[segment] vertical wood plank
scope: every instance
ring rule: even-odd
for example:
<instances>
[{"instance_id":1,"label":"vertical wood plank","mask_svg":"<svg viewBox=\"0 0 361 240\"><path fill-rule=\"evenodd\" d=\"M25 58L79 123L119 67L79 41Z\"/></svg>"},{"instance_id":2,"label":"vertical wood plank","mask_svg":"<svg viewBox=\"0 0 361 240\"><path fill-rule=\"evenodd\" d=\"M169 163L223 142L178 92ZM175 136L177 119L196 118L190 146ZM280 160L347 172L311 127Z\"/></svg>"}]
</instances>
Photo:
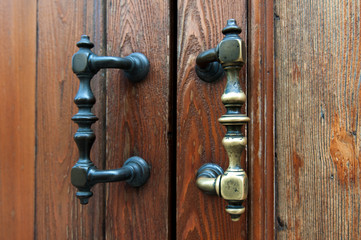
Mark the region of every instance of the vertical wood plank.
<instances>
[{"instance_id":1,"label":"vertical wood plank","mask_svg":"<svg viewBox=\"0 0 361 240\"><path fill-rule=\"evenodd\" d=\"M71 121L71 117L77 112L77 108L73 101L79 85L79 81L73 73L71 67L71 57L78 50L76 43L82 34L88 34L95 45L94 52L100 55L104 55L104 4L100 1L56 1L38 0L38 39L37 68L37 120L36 124L37 138L36 171L36 239L104 239L104 192L102 184L94 187L94 195L90 200L90 204L82 207L75 195L76 189L70 184L70 170L77 160L78 152L73 136L78 126ZM105 81L104 72L99 72L92 80L92 86L97 102L93 111L100 119L93 127L97 137L92 152L92 159L99 168L103 167L105 151L104 146L105 106L105 97L104 93Z\"/></svg>"},{"instance_id":2,"label":"vertical wood plank","mask_svg":"<svg viewBox=\"0 0 361 240\"><path fill-rule=\"evenodd\" d=\"M234 18L242 29L241 37L247 41L247 14L246 1L178 0L178 39L177 43L178 65L177 92L177 226L177 239L192 239L196 240L203 239L246 239L247 234L246 215L245 213L239 222L232 222L230 216L225 211L226 202L219 197L206 195L196 187L196 172L205 162L212 162L220 165L225 169L228 165L228 158L221 142L226 129L218 122L218 118L225 113L225 109L220 99L225 85L225 79L212 84L202 82L196 75L194 70L196 57L200 52L215 47L224 37L221 31L225 27L227 19ZM246 65L242 71L240 80L246 84ZM246 168L243 158L243 167Z\"/></svg>"},{"instance_id":3,"label":"vertical wood plank","mask_svg":"<svg viewBox=\"0 0 361 240\"><path fill-rule=\"evenodd\" d=\"M33 239L34 223L34 203L35 199L34 188L35 140L35 89L36 67L36 1L10 0L0 1L0 41L3 47L0 53L0 135L0 231L2 239Z\"/></svg>"},{"instance_id":4,"label":"vertical wood plank","mask_svg":"<svg viewBox=\"0 0 361 240\"><path fill-rule=\"evenodd\" d=\"M274 79L273 75L274 63L273 59L274 55L273 48L274 27L273 16L273 1L269 0L254 0L249 1L248 18L248 78L248 112L251 120L248 126L248 175L249 179L248 216L248 239L274 239L275 214L274 195L274 107Z\"/></svg>"},{"instance_id":5,"label":"vertical wood plank","mask_svg":"<svg viewBox=\"0 0 361 240\"><path fill-rule=\"evenodd\" d=\"M277 239L359 239L361 234L360 175L360 120L361 44L360 38L361 26L361 1L345 1L337 0L317 1L295 0L275 0L275 7L276 108L277 198Z\"/></svg>"},{"instance_id":6,"label":"vertical wood plank","mask_svg":"<svg viewBox=\"0 0 361 240\"><path fill-rule=\"evenodd\" d=\"M170 22L169 1L157 0L124 0L107 1L107 54L115 56L125 56L133 52L140 52L145 54L150 62L150 72L147 78L141 82L136 84L129 82L120 70L108 70L107 91L107 160L106 164L108 169L121 167L127 158L136 155L142 157L151 164L151 175L149 180L143 187L136 189L129 186L125 183L112 183L107 186L106 205L106 239L167 239L170 234L169 205L169 168L170 164L169 153L169 103L170 99L169 40Z\"/></svg>"}]
</instances>

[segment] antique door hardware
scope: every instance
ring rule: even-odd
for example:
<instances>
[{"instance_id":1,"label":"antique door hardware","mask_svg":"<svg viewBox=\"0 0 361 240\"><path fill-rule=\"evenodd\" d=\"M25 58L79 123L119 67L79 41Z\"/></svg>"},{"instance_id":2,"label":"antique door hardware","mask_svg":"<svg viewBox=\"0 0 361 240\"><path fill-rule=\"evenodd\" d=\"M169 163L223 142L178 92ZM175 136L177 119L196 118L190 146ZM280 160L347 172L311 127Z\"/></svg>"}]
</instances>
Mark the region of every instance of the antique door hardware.
<instances>
[{"instance_id":1,"label":"antique door hardware","mask_svg":"<svg viewBox=\"0 0 361 240\"><path fill-rule=\"evenodd\" d=\"M241 28L237 26L235 19L230 19L222 32L225 36L223 40L214 48L199 54L196 61L197 64L196 69L197 75L203 80L207 82L215 81L223 75L223 69L227 77L227 81L225 89L221 99L227 110L226 114L219 118L219 122L228 128L222 142L229 158L229 166L224 173L222 168L216 164L210 163L206 163L198 170L196 184L203 191L209 194L216 194L227 201L226 212L230 213L232 221L238 221L245 209L242 205L243 201L247 198L248 188L248 181L246 173L241 167L240 157L247 144L247 140L242 132L242 128L250 120L246 115L241 113L241 107L246 101L246 95L242 90L239 81L239 73L246 60L245 42L238 36L241 32Z\"/></svg>"},{"instance_id":2,"label":"antique door hardware","mask_svg":"<svg viewBox=\"0 0 361 240\"><path fill-rule=\"evenodd\" d=\"M72 70L76 74L80 81L79 89L74 101L79 110L77 114L72 117L72 120L80 126L74 136L79 152L79 158L77 162L73 167L71 171L71 182L78 189L77 196L80 200L81 204L87 204L89 199L93 194L90 189L96 184L108 182L125 181L133 187L139 187L146 183L150 174L149 166L146 161L139 157L134 156L128 159L124 164L122 168L109 170L98 170L90 159L90 152L95 139L95 135L90 126L99 119L90 111L96 101L90 86L90 82L93 76L102 68L117 68L125 70L125 74L131 82L138 82L145 78L149 70L149 61L142 53L133 53L128 56L123 58L106 56L98 56L90 50L94 45L90 40L88 36L83 35L77 44L79 51L73 55L72 62Z\"/></svg>"},{"instance_id":3,"label":"antique door hardware","mask_svg":"<svg viewBox=\"0 0 361 240\"><path fill-rule=\"evenodd\" d=\"M218 59L216 47L205 51L199 54L196 59L196 66L195 68L197 76L201 79L206 82L213 82L219 79L223 76L224 72L224 71L221 65L217 60Z\"/></svg>"}]
</instances>

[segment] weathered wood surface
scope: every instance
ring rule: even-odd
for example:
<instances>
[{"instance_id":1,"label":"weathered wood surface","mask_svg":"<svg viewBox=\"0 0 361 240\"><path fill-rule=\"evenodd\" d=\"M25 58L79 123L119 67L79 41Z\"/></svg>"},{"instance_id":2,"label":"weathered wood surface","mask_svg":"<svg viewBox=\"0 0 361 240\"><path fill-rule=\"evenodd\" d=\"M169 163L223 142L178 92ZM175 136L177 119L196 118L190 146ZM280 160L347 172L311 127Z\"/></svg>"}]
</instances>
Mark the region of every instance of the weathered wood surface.
<instances>
[{"instance_id":1,"label":"weathered wood surface","mask_svg":"<svg viewBox=\"0 0 361 240\"><path fill-rule=\"evenodd\" d=\"M248 9L248 85L248 111L250 119L248 126L248 167L247 172L249 179L248 213L247 217L248 231L248 239L274 239L275 214L274 199L274 92L274 76L273 72L274 64L273 40L274 36L273 11L273 1L267 0L254 0L249 2Z\"/></svg>"},{"instance_id":2,"label":"weathered wood surface","mask_svg":"<svg viewBox=\"0 0 361 240\"><path fill-rule=\"evenodd\" d=\"M361 24L360 20L361 10L360 1L335 1L275 0L275 9L276 112L277 196L277 239L359 239L361 233L360 178L361 174L360 167L360 103L361 43L360 38Z\"/></svg>"},{"instance_id":3,"label":"weathered wood surface","mask_svg":"<svg viewBox=\"0 0 361 240\"><path fill-rule=\"evenodd\" d=\"M36 68L36 1L19 0L17 1L0 1L0 40L2 47L0 54L0 173L0 231L2 239L32 239L34 232L34 203L35 199L34 186L35 144L35 90Z\"/></svg>"},{"instance_id":4,"label":"weathered wood surface","mask_svg":"<svg viewBox=\"0 0 361 240\"><path fill-rule=\"evenodd\" d=\"M76 189L70 184L70 170L78 158L78 151L73 136L78 126L70 120L78 110L73 101L78 89L79 81L72 71L71 66L71 57L78 50L76 43L82 34L88 34L95 44L94 53L104 55L104 6L98 1L55 1L39 0L38 5L38 40L37 63L37 119L36 123L37 141L36 166L36 226L35 239L103 239L104 233L104 189L102 183L94 187L94 195L87 206L81 206L75 195ZM93 128L97 137L92 150L92 159L99 168L103 168L103 164L105 153L104 143L105 111L105 95L104 91L105 83L104 72L100 72L92 79L92 86L97 102L93 110L100 120L94 124Z\"/></svg>"},{"instance_id":5,"label":"weathered wood surface","mask_svg":"<svg viewBox=\"0 0 361 240\"><path fill-rule=\"evenodd\" d=\"M170 54L169 41L174 40L169 37L170 25L170 11L169 1L157 0L136 0L123 1L118 0L107 2L107 54L115 56L125 56L134 52L140 52L146 55L150 62L150 72L147 78L141 82L135 84L126 79L122 71L112 70L107 70L107 97L106 132L107 144L106 167L110 169L122 166L126 159L135 155L144 158L151 166L151 175L149 181L142 187L138 189L132 188L124 183L114 183L107 185L106 198L106 224L105 233L107 239L135 239L139 240L166 239L171 235L169 214L170 208L169 194L171 186L169 184L170 172L169 144L171 135L169 122L170 94Z\"/></svg>"},{"instance_id":6,"label":"weathered wood surface","mask_svg":"<svg viewBox=\"0 0 361 240\"><path fill-rule=\"evenodd\" d=\"M3 25L10 29L11 36L4 32L1 36L15 47L5 49L3 53L5 57L22 55L11 62L14 69L10 73L4 69L1 80L4 92L2 127L2 158L14 160L1 162L1 168L8 171L1 171L2 190L2 223L10 237L46 239L76 239L85 238L102 239L105 233L108 238L166 238L173 235L169 218L172 214L169 204L170 192L176 193L169 181L171 170L170 157L175 155L169 152L172 134L172 117L169 112L173 107L172 98L173 88L169 63L175 55L170 54L170 41L176 41L176 35L170 35L170 14L168 2L108 2L106 6L98 2L38 1L38 76L36 86L37 98L35 102L35 48L36 4L28 2L20 7L20 1L9 5L9 1L3 3ZM216 119L224 113L224 106L218 100L223 91L224 80L212 85L199 82L193 71L195 56L201 51L215 46L223 37L221 30L228 18L236 18L243 28L242 38L246 38L246 5L245 0L235 6L232 1L219 4L211 1L207 3L183 1L179 3L178 35L182 36L177 43L178 58L184 65L179 67L178 87L182 88L178 96L183 122L178 121L178 133L181 138L178 142L182 156L178 157L178 177L182 202L177 216L182 226L177 226L179 238L196 239L200 236L205 239L223 237L230 239L246 236L245 220L228 228L229 217L224 211L225 202L221 199L205 196L189 183L200 165L209 161L218 162L224 167L229 163L221 143L225 131ZM97 136L92 153L92 159L99 168L103 168L107 158L107 168L119 167L130 155L139 155L151 162L153 182L138 190L131 189L123 183L109 185L107 204L110 208L104 219L104 187L97 185L89 205L84 207L79 205L69 179L70 168L77 160L77 150L72 138L77 126L69 119L77 110L73 100L78 87L78 80L71 71L70 58L77 49L75 44L83 33L90 35L95 45L94 52L100 55L124 56L134 51L145 52L151 61L152 73L144 83L131 84L117 70L110 70L106 80L105 71L101 71L91 82L97 101L93 111L100 119L93 127ZM36 159L36 230L34 234L34 178L34 155ZM200 163L189 166L194 170L186 173L184 158L191 162L194 158ZM14 187L12 178L13 174L20 174L19 184ZM249 204L249 216L260 210ZM128 222L124 228L115 227L120 218L122 222ZM257 41L251 49L252 56L257 53ZM262 25L258 18L260 11L256 10L255 23ZM11 198L10 190L24 197ZM107 26L104 30L104 11L107 11ZM18 14L8 17L12 6ZM263 165L249 165L254 172ZM36 116L36 140L37 151L35 155L35 112ZM248 70L256 74L258 65ZM246 82L245 67L242 74L242 81ZM258 28L250 27L256 31L254 38L263 38L257 35ZM253 225L249 225L249 234L255 231ZM193 205L193 196L197 196L197 206ZM194 210L203 220L195 223L197 217ZM188 148L186 144L194 144L193 148ZM105 100L106 92L108 97L107 106ZM187 137L196 138L188 142ZM107 39L110 43L105 50ZM253 10L259 6L255 2ZM205 229L201 224L208 224Z\"/></svg>"},{"instance_id":7,"label":"weathered wood surface","mask_svg":"<svg viewBox=\"0 0 361 240\"><path fill-rule=\"evenodd\" d=\"M178 21L177 62L178 66L177 89L177 179L176 183L177 191L177 239L192 239L196 240L203 239L246 239L247 235L246 215L245 213L239 222L232 222L229 215L225 211L226 202L219 197L206 195L196 187L196 172L204 163L211 162L219 164L225 169L228 165L228 157L221 142L226 129L218 122L218 118L225 113L225 108L220 99L224 89L226 79L211 84L203 82L197 77L194 70L196 57L201 52L215 47L224 37L221 31L225 27L227 19L234 18L242 29L241 37L247 41L247 14L246 1L238 1L236 5L234 1L207 1L179 0L178 5ZM246 83L246 65L240 75L242 83ZM242 162L245 169L245 158Z\"/></svg>"}]
</instances>

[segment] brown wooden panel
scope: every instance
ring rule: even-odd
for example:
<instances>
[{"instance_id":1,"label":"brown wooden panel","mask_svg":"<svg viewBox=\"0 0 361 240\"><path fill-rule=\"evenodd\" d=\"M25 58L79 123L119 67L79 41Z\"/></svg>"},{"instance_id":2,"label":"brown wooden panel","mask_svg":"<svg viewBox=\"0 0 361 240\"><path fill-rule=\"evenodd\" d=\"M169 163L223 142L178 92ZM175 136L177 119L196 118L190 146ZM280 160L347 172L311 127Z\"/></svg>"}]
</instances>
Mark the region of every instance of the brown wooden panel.
<instances>
[{"instance_id":1,"label":"brown wooden panel","mask_svg":"<svg viewBox=\"0 0 361 240\"><path fill-rule=\"evenodd\" d=\"M324 1L288 0L275 0L275 9L276 110L277 196L277 239L359 239L361 234L360 177L360 150L361 136L359 130L361 95L360 96L361 50L360 34L361 30L361 10L360 1L346 1L338 0Z\"/></svg>"},{"instance_id":2,"label":"brown wooden panel","mask_svg":"<svg viewBox=\"0 0 361 240\"><path fill-rule=\"evenodd\" d=\"M94 195L87 206L81 206L75 195L76 189L70 184L70 170L77 160L78 152L73 136L78 126L71 121L71 117L77 112L77 108L73 101L79 85L79 81L72 71L71 66L71 57L78 49L75 44L79 41L82 34L88 34L95 45L94 52L100 55L104 55L104 7L101 1L55 1L39 0L38 5L38 21L37 116L36 128L37 132L36 177L36 239L104 239L104 188L101 184L94 187ZM100 72L92 79L92 86L97 102L93 111L100 119L93 127L97 137L92 152L92 159L98 167L102 168L105 154L104 142L105 110L105 95L104 91L105 83L104 72Z\"/></svg>"},{"instance_id":3,"label":"brown wooden panel","mask_svg":"<svg viewBox=\"0 0 361 240\"><path fill-rule=\"evenodd\" d=\"M196 187L196 172L205 162L212 162L220 165L225 169L228 165L228 158L221 142L226 129L218 122L218 118L226 112L220 98L223 92L226 80L222 80L212 84L206 83L197 78L194 70L196 56L203 51L215 47L224 37L221 31L225 27L227 19L234 18L242 29L241 37L247 40L247 16L246 1L209 1L181 0L178 3L178 40L177 44L178 64L177 95L177 219L177 239L246 239L247 232L246 215L245 213L239 222L232 222L230 216L225 211L226 202L219 197L206 195ZM244 67L241 76L241 82L246 83L246 67Z\"/></svg>"},{"instance_id":4,"label":"brown wooden panel","mask_svg":"<svg viewBox=\"0 0 361 240\"><path fill-rule=\"evenodd\" d=\"M146 0L122 1L118 0L107 2L107 55L125 56L133 52L142 52L150 59L150 75L142 82L135 84L128 81L120 70L108 70L107 87L107 159L106 164L107 168L116 168L121 167L127 158L136 155L142 157L152 165L150 178L147 184L137 190L123 183L113 183L108 185L106 199L106 239L167 239L170 233L168 216L169 212L169 138L168 134L169 128L170 83L169 74L169 35L170 25L169 1L157 0Z\"/></svg>"},{"instance_id":5,"label":"brown wooden panel","mask_svg":"<svg viewBox=\"0 0 361 240\"><path fill-rule=\"evenodd\" d=\"M248 239L274 239L275 212L274 201L274 87L273 68L274 64L273 57L273 37L274 33L273 24L273 1L269 0L254 0L249 2L248 17L249 34L248 55L248 112L251 120L248 126L248 175L249 179L248 216Z\"/></svg>"},{"instance_id":6,"label":"brown wooden panel","mask_svg":"<svg viewBox=\"0 0 361 240\"><path fill-rule=\"evenodd\" d=\"M5 0L0 2L0 40L2 47L0 54L0 165L0 231L2 239L32 239L34 228L34 203L35 199L34 188L35 140L35 88L36 66L36 1L20 0Z\"/></svg>"}]
</instances>

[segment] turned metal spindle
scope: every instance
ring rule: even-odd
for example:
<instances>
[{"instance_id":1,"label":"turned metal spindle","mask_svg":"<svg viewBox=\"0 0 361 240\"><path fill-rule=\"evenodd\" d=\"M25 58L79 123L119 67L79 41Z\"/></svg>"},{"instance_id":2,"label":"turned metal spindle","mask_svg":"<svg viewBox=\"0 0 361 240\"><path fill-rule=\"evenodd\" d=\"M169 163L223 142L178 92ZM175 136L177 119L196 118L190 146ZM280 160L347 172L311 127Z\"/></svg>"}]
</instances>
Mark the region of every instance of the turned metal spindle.
<instances>
[{"instance_id":1,"label":"turned metal spindle","mask_svg":"<svg viewBox=\"0 0 361 240\"><path fill-rule=\"evenodd\" d=\"M90 41L88 36L83 35L77 44L79 51L75 53L72 59L72 69L79 79L79 89L74 100L79 110L71 119L80 126L74 136L79 152L79 158L77 162L71 170L71 182L78 190L76 195L80 200L81 204L87 204L92 194L91 189L95 184L108 182L125 181L132 186L137 187L142 186L149 179L149 166L141 157L130 157L124 164L122 168L107 170L98 170L90 159L90 155L91 149L96 137L91 127L98 119L91 111L96 100L91 89L90 83L93 76L102 68L114 68L125 69L126 76L133 82L137 82L145 78L149 70L149 63L146 57L140 53L135 53L123 58L118 57L98 56L90 50L94 45Z\"/></svg>"},{"instance_id":2,"label":"turned metal spindle","mask_svg":"<svg viewBox=\"0 0 361 240\"><path fill-rule=\"evenodd\" d=\"M246 96L240 85L239 78L240 71L245 62L245 58L246 54L244 41L239 36L241 30L236 24L234 19L227 20L227 25L222 31L225 36L223 40L214 48L199 54L196 61L196 73L201 79L207 82L212 82L220 78L223 74L223 69L226 74L227 82L221 101L225 106L227 111L218 121L226 127L227 131L222 141L227 153L229 160L229 165L225 172L218 165L211 163L204 164L198 171L197 176L197 186L206 193L218 195L225 199L228 203L225 210L230 214L233 221L238 221L246 209L242 205L243 201L247 198L248 188L248 180L245 171L242 169L240 160L247 143L247 139L242 132L242 128L250 120L246 115L241 113L242 106L246 101Z\"/></svg>"}]
</instances>

